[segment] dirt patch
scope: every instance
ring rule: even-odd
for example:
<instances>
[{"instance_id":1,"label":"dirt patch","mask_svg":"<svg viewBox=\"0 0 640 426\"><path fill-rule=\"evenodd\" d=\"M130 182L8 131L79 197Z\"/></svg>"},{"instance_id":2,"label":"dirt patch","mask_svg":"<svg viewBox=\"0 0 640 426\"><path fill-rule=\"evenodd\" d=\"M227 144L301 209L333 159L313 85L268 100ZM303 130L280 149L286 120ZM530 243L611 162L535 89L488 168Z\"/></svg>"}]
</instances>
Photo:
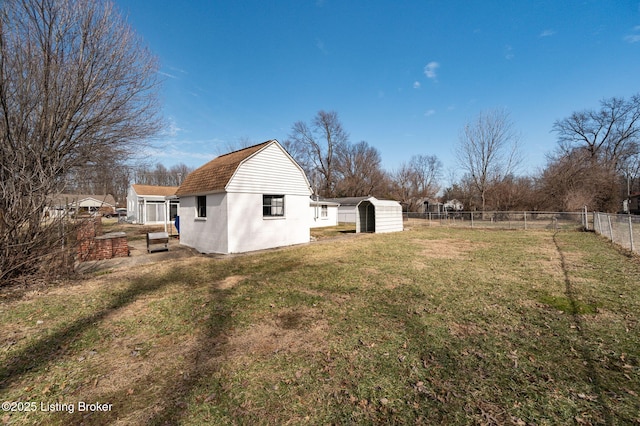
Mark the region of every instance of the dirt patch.
<instances>
[{"instance_id":1,"label":"dirt patch","mask_svg":"<svg viewBox=\"0 0 640 426\"><path fill-rule=\"evenodd\" d=\"M325 348L327 332L329 327L326 319L315 319L315 309L297 309L295 310L284 310L280 312L272 319L255 324L229 337L226 355L231 359L252 358L256 356L265 356L284 351L293 353L302 352L319 352Z\"/></svg>"},{"instance_id":2,"label":"dirt patch","mask_svg":"<svg viewBox=\"0 0 640 426\"><path fill-rule=\"evenodd\" d=\"M247 276L239 275L233 275L235 276L230 276L216 283L215 286L218 289L223 290L230 289L234 287L240 282L247 278Z\"/></svg>"}]
</instances>

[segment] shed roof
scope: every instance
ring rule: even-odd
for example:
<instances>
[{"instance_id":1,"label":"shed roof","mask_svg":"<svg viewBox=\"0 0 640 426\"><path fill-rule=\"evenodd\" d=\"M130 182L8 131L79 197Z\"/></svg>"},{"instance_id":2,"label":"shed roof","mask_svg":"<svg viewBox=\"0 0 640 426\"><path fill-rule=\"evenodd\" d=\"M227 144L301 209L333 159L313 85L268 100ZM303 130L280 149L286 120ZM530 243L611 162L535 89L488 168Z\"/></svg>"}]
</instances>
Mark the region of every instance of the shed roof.
<instances>
[{"instance_id":1,"label":"shed roof","mask_svg":"<svg viewBox=\"0 0 640 426\"><path fill-rule=\"evenodd\" d=\"M380 200L374 197L369 197L362 200L361 201L361 202L366 201L370 202L372 204L377 207L377 206L384 207L382 206L391 207L400 207L401 209L401 205L396 201L392 200Z\"/></svg>"},{"instance_id":2,"label":"shed roof","mask_svg":"<svg viewBox=\"0 0 640 426\"><path fill-rule=\"evenodd\" d=\"M341 207L342 206L357 206L361 201L366 200L367 200L374 197L371 196L365 196L361 197L353 197L333 198L327 199L327 200L339 203Z\"/></svg>"},{"instance_id":3,"label":"shed roof","mask_svg":"<svg viewBox=\"0 0 640 426\"><path fill-rule=\"evenodd\" d=\"M278 143L274 140L270 140L259 144L219 156L189 174L175 194L179 196L209 193L223 191L233 176L238 167L242 162L268 145L272 143Z\"/></svg>"},{"instance_id":4,"label":"shed roof","mask_svg":"<svg viewBox=\"0 0 640 426\"><path fill-rule=\"evenodd\" d=\"M175 194L178 188L177 186L159 186L139 184L131 184L137 195L158 196L170 196Z\"/></svg>"}]
</instances>

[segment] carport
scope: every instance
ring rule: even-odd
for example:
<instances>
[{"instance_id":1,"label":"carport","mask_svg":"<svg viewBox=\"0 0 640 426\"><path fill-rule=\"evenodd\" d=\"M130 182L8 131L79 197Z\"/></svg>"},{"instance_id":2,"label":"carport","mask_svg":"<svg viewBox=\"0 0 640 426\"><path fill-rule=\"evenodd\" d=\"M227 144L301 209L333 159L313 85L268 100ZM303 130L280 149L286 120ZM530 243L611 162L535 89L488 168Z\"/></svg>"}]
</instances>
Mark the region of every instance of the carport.
<instances>
[{"instance_id":1,"label":"carport","mask_svg":"<svg viewBox=\"0 0 640 426\"><path fill-rule=\"evenodd\" d=\"M356 229L357 233L364 232L375 233L394 232L403 231L402 207L398 202L390 200L379 200L374 197L370 197L359 202L357 206Z\"/></svg>"}]
</instances>

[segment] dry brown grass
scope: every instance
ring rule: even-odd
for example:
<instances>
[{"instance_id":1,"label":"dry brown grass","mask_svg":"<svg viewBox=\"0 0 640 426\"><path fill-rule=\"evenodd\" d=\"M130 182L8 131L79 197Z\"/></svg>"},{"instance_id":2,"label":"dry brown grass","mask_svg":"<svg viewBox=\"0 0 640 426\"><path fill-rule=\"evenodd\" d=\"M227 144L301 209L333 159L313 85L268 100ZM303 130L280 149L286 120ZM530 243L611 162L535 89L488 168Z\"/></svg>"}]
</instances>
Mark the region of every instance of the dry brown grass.
<instances>
[{"instance_id":1,"label":"dry brown grass","mask_svg":"<svg viewBox=\"0 0 640 426\"><path fill-rule=\"evenodd\" d=\"M640 359L638 344L640 297L628 280L640 280L640 264L583 233L558 235L558 252L552 234L438 229L424 228L391 235L365 235L276 251L219 259L198 257L105 271L100 275L33 292L0 305L0 381L3 399L71 402L81 400L111 402L115 408L112 413L5 413L3 422L15 424L349 424L574 424L625 424L639 421Z\"/></svg>"}]
</instances>

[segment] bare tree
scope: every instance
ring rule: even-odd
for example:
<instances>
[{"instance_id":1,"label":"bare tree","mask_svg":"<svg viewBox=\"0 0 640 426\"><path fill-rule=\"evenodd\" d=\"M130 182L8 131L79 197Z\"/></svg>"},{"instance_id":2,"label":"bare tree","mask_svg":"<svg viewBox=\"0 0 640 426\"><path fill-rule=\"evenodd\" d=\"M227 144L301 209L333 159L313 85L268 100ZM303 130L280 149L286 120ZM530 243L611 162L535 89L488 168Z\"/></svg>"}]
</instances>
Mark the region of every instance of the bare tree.
<instances>
[{"instance_id":1,"label":"bare tree","mask_svg":"<svg viewBox=\"0 0 640 426\"><path fill-rule=\"evenodd\" d=\"M415 211L415 203L413 197L413 172L407 163L402 163L400 167L391 173L391 197L396 200L408 211Z\"/></svg>"},{"instance_id":2,"label":"bare tree","mask_svg":"<svg viewBox=\"0 0 640 426\"><path fill-rule=\"evenodd\" d=\"M336 162L336 173L339 178L336 184L336 196L356 196L379 195L384 189L385 183L385 174L381 167L381 157L379 152L376 148L371 146L365 140L355 144L343 144L337 149Z\"/></svg>"},{"instance_id":3,"label":"bare tree","mask_svg":"<svg viewBox=\"0 0 640 426\"><path fill-rule=\"evenodd\" d=\"M487 192L493 183L498 182L506 176L512 174L521 161L518 144L519 140L507 111L498 109L480 113L475 120L465 125L461 133L459 143L456 150L456 155L461 167L467 172L481 198L481 209L485 212Z\"/></svg>"},{"instance_id":4,"label":"bare tree","mask_svg":"<svg viewBox=\"0 0 640 426\"><path fill-rule=\"evenodd\" d=\"M548 163L539 180L541 189L549 209L564 211L574 211L582 209L586 206L590 209L594 210L615 212L621 208L621 198L618 190L620 186L616 174L609 168L597 162L593 162L593 158L588 151L580 148L576 148L571 152L564 154L549 155Z\"/></svg>"},{"instance_id":5,"label":"bare tree","mask_svg":"<svg viewBox=\"0 0 640 426\"><path fill-rule=\"evenodd\" d=\"M64 189L66 176L88 164L106 164L111 159L125 156L159 130L157 95L157 61L108 0L3 0L0 4L0 159L0 281L24 273L35 272L42 256L53 254L52 244L58 244L52 236L59 227L55 224L41 222L48 197Z\"/></svg>"},{"instance_id":6,"label":"bare tree","mask_svg":"<svg viewBox=\"0 0 640 426\"><path fill-rule=\"evenodd\" d=\"M435 198L440 188L440 180L442 173L442 162L434 155L415 155L410 158L409 166L412 171L412 181L414 189L414 196L418 198Z\"/></svg>"},{"instance_id":7,"label":"bare tree","mask_svg":"<svg viewBox=\"0 0 640 426\"><path fill-rule=\"evenodd\" d=\"M135 177L133 183L160 186L179 186L189 173L193 171L194 169L185 165L184 163L180 163L169 168L160 163L155 164L155 167L145 163L140 163L133 167Z\"/></svg>"},{"instance_id":8,"label":"bare tree","mask_svg":"<svg viewBox=\"0 0 640 426\"><path fill-rule=\"evenodd\" d=\"M553 129L558 136L558 148L550 163L545 175L546 187L562 188L566 191L565 198L580 200L591 208L612 211L619 210L622 199L628 197L628 192L632 192L633 184L638 175L638 159L640 155L640 95L635 95L628 100L614 97L600 101L600 110L586 110L574 113L570 116L554 123ZM569 188L567 181L558 180L556 175L563 175L577 168L583 171L579 175L582 180L573 182ZM569 166L565 171L554 166L560 164Z\"/></svg>"},{"instance_id":9,"label":"bare tree","mask_svg":"<svg viewBox=\"0 0 640 426\"><path fill-rule=\"evenodd\" d=\"M312 181L316 178L320 181L316 183L320 186L320 195L327 196L333 196L335 192L336 180L335 164L337 151L339 147L348 143L348 134L344 130L336 112L328 112L320 110L309 125L301 121L294 123L289 139L285 143L285 147L288 151L305 170Z\"/></svg>"},{"instance_id":10,"label":"bare tree","mask_svg":"<svg viewBox=\"0 0 640 426\"><path fill-rule=\"evenodd\" d=\"M436 156L430 155L413 155L408 163L404 163L392 175L393 198L397 199L408 211L417 211L419 205L423 203L424 199L430 199L435 198L440 188L439 182L442 172L442 163Z\"/></svg>"},{"instance_id":11,"label":"bare tree","mask_svg":"<svg viewBox=\"0 0 640 426\"><path fill-rule=\"evenodd\" d=\"M597 163L615 172L619 172L628 158L638 154L640 141L640 95L635 95L629 100L615 97L601 101L601 110L587 110L573 113L570 117L555 122L553 128L558 136L559 150L561 155L572 153L577 147L587 152L592 163Z\"/></svg>"}]
</instances>

